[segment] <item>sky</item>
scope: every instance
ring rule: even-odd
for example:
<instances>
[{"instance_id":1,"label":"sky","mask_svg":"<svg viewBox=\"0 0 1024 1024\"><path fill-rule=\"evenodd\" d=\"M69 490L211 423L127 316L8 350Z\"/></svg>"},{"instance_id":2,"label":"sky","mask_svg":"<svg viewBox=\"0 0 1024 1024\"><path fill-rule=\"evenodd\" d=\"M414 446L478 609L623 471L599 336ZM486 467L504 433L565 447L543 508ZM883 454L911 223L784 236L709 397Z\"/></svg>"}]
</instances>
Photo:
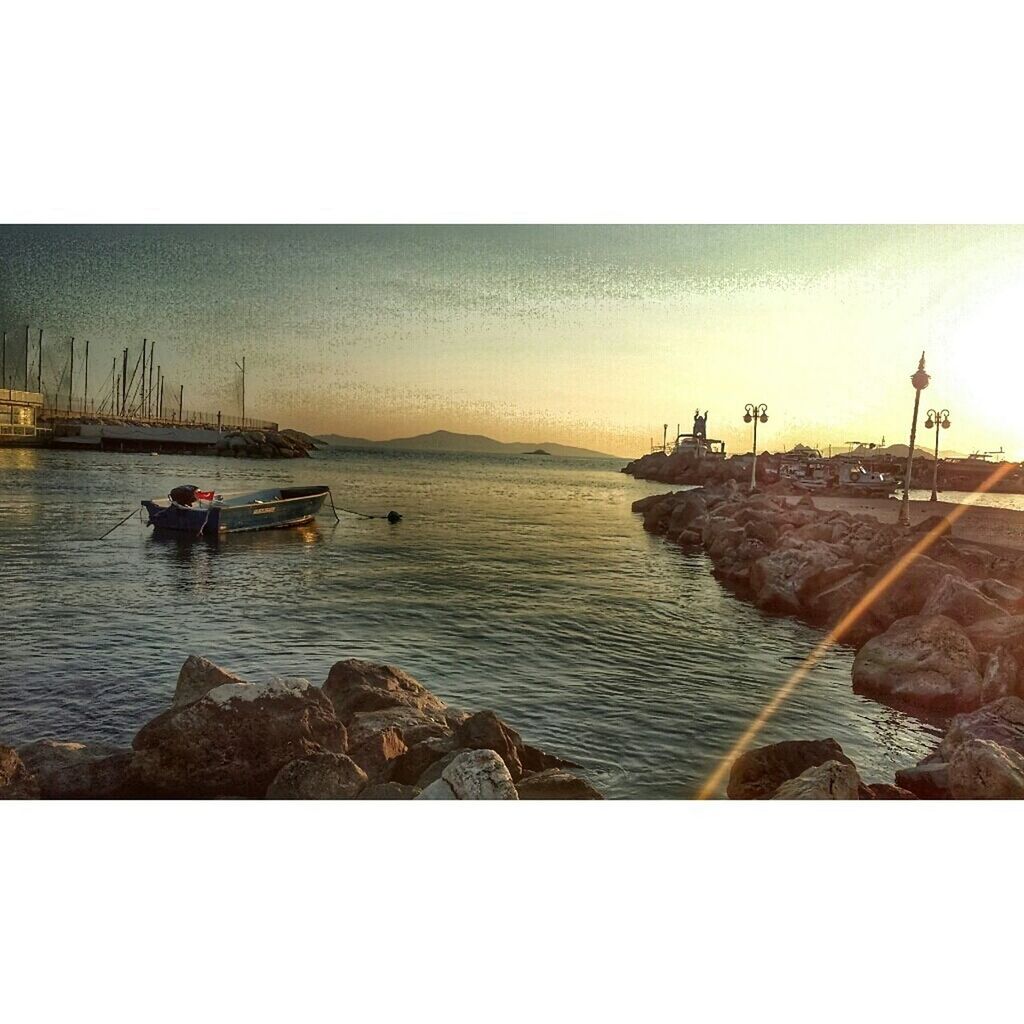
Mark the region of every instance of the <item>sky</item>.
<instances>
[{"instance_id":1,"label":"sky","mask_svg":"<svg viewBox=\"0 0 1024 1024\"><path fill-rule=\"evenodd\" d=\"M1024 314L1024 228L972 226L464 226L22 226L0 227L0 327L7 330L7 373L20 387L25 329L29 323L33 380L38 329L44 328L43 389L68 393L70 337L76 337L75 396L81 397L83 341L90 340L90 398L110 389L111 361L129 346L132 367L144 337L154 342L170 395L184 385L184 408L239 413L241 356L246 355L246 413L308 431L384 439L441 429L486 434L502 441L559 442L634 457L661 440L662 424L689 430L695 408L709 410L708 433L740 452L752 443L742 415L747 402L768 404L769 421L759 427L758 449L777 451L801 442L838 450L848 441L907 442L914 396L909 380L924 349L932 382L922 396L920 442L927 408L949 408L951 426L940 438L943 450L997 450L1024 458L1024 405L1018 406Z\"/></svg>"}]
</instances>

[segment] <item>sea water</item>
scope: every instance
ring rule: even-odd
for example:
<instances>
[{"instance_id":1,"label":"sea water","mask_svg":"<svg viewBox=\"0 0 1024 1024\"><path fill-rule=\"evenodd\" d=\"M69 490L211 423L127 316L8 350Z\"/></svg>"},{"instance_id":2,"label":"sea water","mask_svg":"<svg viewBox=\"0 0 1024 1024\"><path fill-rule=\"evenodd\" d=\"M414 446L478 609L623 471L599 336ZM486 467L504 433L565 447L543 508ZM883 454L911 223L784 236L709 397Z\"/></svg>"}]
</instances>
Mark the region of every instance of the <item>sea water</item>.
<instances>
[{"instance_id":1,"label":"sea water","mask_svg":"<svg viewBox=\"0 0 1024 1024\"><path fill-rule=\"evenodd\" d=\"M820 639L820 631L790 618L769 616L732 595L712 577L708 561L646 533L629 507L636 498L668 489L622 475L619 461L341 450L321 452L310 460L262 461L212 457L0 449L0 547L4 626L0 664L0 743L17 744L43 737L128 744L141 725L170 704L178 669L188 653L201 654L254 682L277 675L303 676L319 684L339 658L359 657L398 664L456 708L494 710L532 743L572 760L610 798L689 798L751 721ZM868 781L891 780L896 768L913 764L934 745L940 728L851 693L851 650L836 647L765 726L757 742L834 736ZM400 524L342 514L337 525L328 504L312 527L225 536L219 541L157 536L134 517L103 541L95 539L147 497L161 497L180 482L225 492L281 485L327 484L340 507L371 513L402 512Z\"/></svg>"}]
</instances>

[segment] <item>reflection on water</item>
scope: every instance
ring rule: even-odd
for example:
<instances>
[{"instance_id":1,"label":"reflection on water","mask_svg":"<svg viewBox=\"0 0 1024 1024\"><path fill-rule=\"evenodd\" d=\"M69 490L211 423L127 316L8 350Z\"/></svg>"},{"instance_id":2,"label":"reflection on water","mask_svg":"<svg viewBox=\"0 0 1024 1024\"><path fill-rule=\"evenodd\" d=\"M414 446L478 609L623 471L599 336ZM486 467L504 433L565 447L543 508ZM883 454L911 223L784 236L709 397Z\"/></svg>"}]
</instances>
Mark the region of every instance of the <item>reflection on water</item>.
<instances>
[{"instance_id":1,"label":"reflection on water","mask_svg":"<svg viewBox=\"0 0 1024 1024\"><path fill-rule=\"evenodd\" d=\"M311 547L324 543L324 535L316 522L288 529L275 529L227 534L205 534L199 537L181 532L151 530L148 537L149 557L156 560L156 566L162 563L179 567L182 571L176 571L170 579L173 585L188 589L212 586L217 577L214 570L217 561L230 558L267 559L283 551L286 555L294 556L298 548ZM325 530L329 533L337 524L331 523Z\"/></svg>"},{"instance_id":2,"label":"reflection on water","mask_svg":"<svg viewBox=\"0 0 1024 1024\"><path fill-rule=\"evenodd\" d=\"M31 447L0 448L0 463L5 468L16 470L23 470L35 468L39 463L39 459L43 450Z\"/></svg>"},{"instance_id":3,"label":"reflection on water","mask_svg":"<svg viewBox=\"0 0 1024 1024\"><path fill-rule=\"evenodd\" d=\"M0 450L0 541L4 556L4 596L11 626L0 662L0 742L48 736L128 742L141 723L167 706L183 656L200 652L251 678L294 673L321 682L335 659L354 656L395 662L457 706L494 709L533 741L579 761L610 796L689 796L820 634L793 620L767 617L728 594L711 577L703 555L687 555L644 532L628 507L636 497L665 489L624 477L610 461L349 452L279 463L182 456ZM183 480L220 490L323 483L331 486L339 506L379 513L394 507L406 517L400 524L325 515L308 527L202 539L153 534L135 517L101 543L95 539L147 495L164 493ZM851 693L849 650L835 650L765 730L762 741L832 735L872 779L890 778L895 768L915 761L932 743L937 729Z\"/></svg>"}]
</instances>

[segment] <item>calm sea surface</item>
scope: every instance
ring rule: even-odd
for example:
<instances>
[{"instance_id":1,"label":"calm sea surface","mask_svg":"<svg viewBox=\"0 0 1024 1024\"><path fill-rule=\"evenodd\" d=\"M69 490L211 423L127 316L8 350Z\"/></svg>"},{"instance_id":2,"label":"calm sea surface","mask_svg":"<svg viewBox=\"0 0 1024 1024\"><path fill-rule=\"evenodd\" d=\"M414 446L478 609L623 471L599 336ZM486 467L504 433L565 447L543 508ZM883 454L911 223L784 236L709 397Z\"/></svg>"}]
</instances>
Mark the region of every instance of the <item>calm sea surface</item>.
<instances>
[{"instance_id":1,"label":"calm sea surface","mask_svg":"<svg viewBox=\"0 0 1024 1024\"><path fill-rule=\"evenodd\" d=\"M687 798L821 635L793 619L770 617L735 599L712 578L704 555L687 555L644 532L629 503L666 485L634 481L618 472L620 461L341 451L292 462L0 449L0 546L4 619L0 680L0 742L19 743L43 737L128 743L138 728L170 702L178 668L188 653L200 653L253 680L289 673L321 683L333 661L352 656L396 663L458 708L493 709L533 743L574 759L610 797ZM134 518L104 541L93 540L146 497L162 496L178 482L226 491L278 484L326 483L342 507L382 513L394 508L406 517L399 525L324 514L312 528L230 536L221 541L162 540ZM870 780L886 780L931 748L938 729L851 693L851 651L836 649L769 724L759 741L834 736Z\"/></svg>"}]
</instances>

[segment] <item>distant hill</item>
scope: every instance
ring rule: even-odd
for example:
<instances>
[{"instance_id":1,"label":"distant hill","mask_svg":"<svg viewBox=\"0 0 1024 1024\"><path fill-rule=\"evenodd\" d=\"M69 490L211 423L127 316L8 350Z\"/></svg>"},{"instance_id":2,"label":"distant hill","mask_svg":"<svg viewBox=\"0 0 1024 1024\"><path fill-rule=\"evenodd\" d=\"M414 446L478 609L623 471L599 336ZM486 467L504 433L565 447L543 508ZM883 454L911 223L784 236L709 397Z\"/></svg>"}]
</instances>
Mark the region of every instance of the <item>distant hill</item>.
<instances>
[{"instance_id":1,"label":"distant hill","mask_svg":"<svg viewBox=\"0 0 1024 1024\"><path fill-rule=\"evenodd\" d=\"M319 435L318 439L333 447L344 447L374 449L381 448L410 451L449 452L518 455L534 453L539 449L553 456L585 458L618 458L607 453L550 442L518 442L504 443L482 435L470 435L440 430L431 433L408 437L379 441L333 434Z\"/></svg>"}]
</instances>

